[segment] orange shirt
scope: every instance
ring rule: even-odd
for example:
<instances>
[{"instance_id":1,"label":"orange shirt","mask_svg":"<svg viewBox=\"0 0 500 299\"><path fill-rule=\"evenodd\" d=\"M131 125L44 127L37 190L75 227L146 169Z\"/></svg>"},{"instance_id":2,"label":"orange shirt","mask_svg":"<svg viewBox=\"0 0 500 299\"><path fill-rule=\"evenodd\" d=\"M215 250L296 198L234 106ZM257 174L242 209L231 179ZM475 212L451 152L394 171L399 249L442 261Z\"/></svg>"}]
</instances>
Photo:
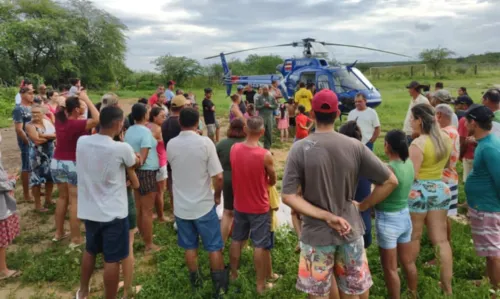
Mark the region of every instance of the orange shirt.
<instances>
[{"instance_id":1,"label":"orange shirt","mask_svg":"<svg viewBox=\"0 0 500 299\"><path fill-rule=\"evenodd\" d=\"M309 121L313 121L305 115L304 114L300 114L296 116L296 138L298 139L302 139L307 137L309 133L307 129L304 129L299 126L302 126L307 127L308 120Z\"/></svg>"}]
</instances>

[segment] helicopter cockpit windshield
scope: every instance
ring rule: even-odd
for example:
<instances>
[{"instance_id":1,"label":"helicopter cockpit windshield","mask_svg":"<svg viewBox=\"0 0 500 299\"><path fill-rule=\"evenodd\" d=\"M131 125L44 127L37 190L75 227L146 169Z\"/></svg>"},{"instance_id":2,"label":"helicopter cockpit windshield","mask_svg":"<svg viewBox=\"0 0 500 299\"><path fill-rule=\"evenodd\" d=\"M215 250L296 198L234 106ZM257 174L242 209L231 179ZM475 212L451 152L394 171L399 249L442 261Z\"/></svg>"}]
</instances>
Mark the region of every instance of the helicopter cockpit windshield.
<instances>
[{"instance_id":1,"label":"helicopter cockpit windshield","mask_svg":"<svg viewBox=\"0 0 500 299\"><path fill-rule=\"evenodd\" d=\"M355 68L351 68L351 71L344 69L338 69L335 73L334 78L335 90L340 93L349 91L354 90L362 90L371 89L374 87L359 70Z\"/></svg>"}]
</instances>

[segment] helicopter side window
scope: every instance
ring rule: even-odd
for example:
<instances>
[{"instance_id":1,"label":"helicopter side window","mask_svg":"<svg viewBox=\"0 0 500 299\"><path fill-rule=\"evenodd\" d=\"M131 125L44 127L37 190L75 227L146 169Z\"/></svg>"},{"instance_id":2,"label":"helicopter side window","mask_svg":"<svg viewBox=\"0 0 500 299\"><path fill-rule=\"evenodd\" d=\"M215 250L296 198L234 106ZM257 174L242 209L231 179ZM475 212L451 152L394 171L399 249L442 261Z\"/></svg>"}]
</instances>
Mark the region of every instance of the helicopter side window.
<instances>
[{"instance_id":1,"label":"helicopter side window","mask_svg":"<svg viewBox=\"0 0 500 299\"><path fill-rule=\"evenodd\" d=\"M317 89L319 90L326 89L330 89L328 77L327 75L320 75L318 76L317 85Z\"/></svg>"},{"instance_id":2,"label":"helicopter side window","mask_svg":"<svg viewBox=\"0 0 500 299\"><path fill-rule=\"evenodd\" d=\"M307 73L302 73L300 78L300 82L302 82L306 84L310 83L314 83L316 79L316 74L313 72L309 72Z\"/></svg>"}]
</instances>

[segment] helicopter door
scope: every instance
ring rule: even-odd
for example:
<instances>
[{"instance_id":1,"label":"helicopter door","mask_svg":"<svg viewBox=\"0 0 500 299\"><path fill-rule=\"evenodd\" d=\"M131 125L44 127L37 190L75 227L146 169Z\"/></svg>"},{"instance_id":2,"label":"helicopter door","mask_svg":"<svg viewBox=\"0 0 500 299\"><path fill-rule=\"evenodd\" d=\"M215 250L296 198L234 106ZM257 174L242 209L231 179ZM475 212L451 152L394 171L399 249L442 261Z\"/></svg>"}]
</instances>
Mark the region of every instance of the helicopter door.
<instances>
[{"instance_id":1,"label":"helicopter door","mask_svg":"<svg viewBox=\"0 0 500 299\"><path fill-rule=\"evenodd\" d=\"M300 82L302 82L306 84L310 83L314 83L314 82L316 79L316 73L314 72L302 72L300 76Z\"/></svg>"},{"instance_id":2,"label":"helicopter door","mask_svg":"<svg viewBox=\"0 0 500 299\"><path fill-rule=\"evenodd\" d=\"M317 91L319 91L323 89L331 89L330 86L330 78L327 73L319 72L316 75L316 81Z\"/></svg>"}]
</instances>

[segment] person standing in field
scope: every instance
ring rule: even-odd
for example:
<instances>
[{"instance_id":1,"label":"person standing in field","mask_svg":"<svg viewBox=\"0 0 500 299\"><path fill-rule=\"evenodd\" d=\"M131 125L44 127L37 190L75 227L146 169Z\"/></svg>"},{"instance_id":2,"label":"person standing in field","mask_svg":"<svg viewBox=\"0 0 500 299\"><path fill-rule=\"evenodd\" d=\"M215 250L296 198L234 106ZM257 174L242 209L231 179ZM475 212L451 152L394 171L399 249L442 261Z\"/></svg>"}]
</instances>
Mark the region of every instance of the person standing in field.
<instances>
[{"instance_id":1,"label":"person standing in field","mask_svg":"<svg viewBox=\"0 0 500 299\"><path fill-rule=\"evenodd\" d=\"M134 198L136 202L137 216L137 225L140 233L145 244L145 249L146 253L155 252L161 249L153 243L153 208L155 204L156 193L158 192L157 175L160 167L157 149L157 141L151 132L146 126L148 121L146 117L148 112L147 106L141 103L137 103L132 106L131 113L135 123L126 131L124 141L129 144L140 158L140 167L135 170L141 186L135 191Z\"/></svg>"},{"instance_id":2,"label":"person standing in field","mask_svg":"<svg viewBox=\"0 0 500 299\"><path fill-rule=\"evenodd\" d=\"M241 105L242 98L241 96L237 94L233 94L230 98L231 98L232 103L230 107L229 116L229 120L230 122L235 119L237 118L241 119L245 121L246 120L241 110Z\"/></svg>"},{"instance_id":3,"label":"person standing in field","mask_svg":"<svg viewBox=\"0 0 500 299\"><path fill-rule=\"evenodd\" d=\"M299 85L299 90L295 93L294 97L296 105L300 105L304 106L305 110L305 114L306 116L310 116L311 107L311 103L313 98L313 94L310 90L306 89L306 85L304 82L300 82Z\"/></svg>"},{"instance_id":4,"label":"person standing in field","mask_svg":"<svg viewBox=\"0 0 500 299\"><path fill-rule=\"evenodd\" d=\"M16 105L12 113L12 118L14 122L15 131L17 136L17 141L21 154L21 176L24 199L24 201L31 201L29 185L31 169L31 166L29 154L29 139L26 132L26 124L32 120L31 108L34 98L34 92L31 86L29 85L20 89L20 93L21 99L20 103Z\"/></svg>"},{"instance_id":5,"label":"person standing in field","mask_svg":"<svg viewBox=\"0 0 500 299\"><path fill-rule=\"evenodd\" d=\"M133 187L138 188L138 181L135 175L134 168L139 165L139 160L129 144L112 140L122 131L124 115L122 110L117 107L110 106L102 109L100 116L100 130L98 134L81 137L78 141L76 149L76 156L78 161L77 174L79 179L78 198L78 218L85 222L86 234L86 249L82 258L80 287L75 298L87 298L89 294L89 284L95 265L97 254L102 253L104 257L104 286L105 298L110 299L116 298L118 287L120 267L120 262L126 259L129 254L129 228L126 173L133 183Z\"/></svg>"},{"instance_id":6,"label":"person standing in field","mask_svg":"<svg viewBox=\"0 0 500 299\"><path fill-rule=\"evenodd\" d=\"M408 144L411 144L412 140L416 137L414 134L411 123L411 110L415 105L420 104L430 104L429 100L424 96L421 93L422 86L417 81L413 81L408 85L406 87L411 97L412 98L405 118L404 124L403 131L407 134Z\"/></svg>"},{"instance_id":7,"label":"person standing in field","mask_svg":"<svg viewBox=\"0 0 500 299\"><path fill-rule=\"evenodd\" d=\"M245 129L247 137L244 142L234 144L231 149L230 156L234 197L234 225L230 252L231 278L235 281L238 277L238 270L243 242L250 238L254 247L254 259L256 275L256 288L260 295L268 288L272 288L271 284L266 284L267 271L269 266L267 263L270 259L270 248L272 244L271 233L271 219L268 186L274 186L277 179L271 152L259 146L259 139L265 133L264 120L260 117L253 117L248 120Z\"/></svg>"},{"instance_id":8,"label":"person standing in field","mask_svg":"<svg viewBox=\"0 0 500 299\"><path fill-rule=\"evenodd\" d=\"M478 144L475 153L473 168L465 184L465 191L469 208L469 213L472 237L477 255L486 258L487 274L493 289L497 292L500 288L500 200L499 196L500 184L500 138L491 133L494 116L493 112L485 106L474 106L469 109L466 114L467 127L472 136L476 139Z\"/></svg>"},{"instance_id":9,"label":"person standing in field","mask_svg":"<svg viewBox=\"0 0 500 299\"><path fill-rule=\"evenodd\" d=\"M204 121L207 128L207 135L214 143L218 143L219 139L219 125L216 119L215 112L216 108L212 100L213 92L211 88L205 88L204 93L205 91L205 97L202 103Z\"/></svg>"},{"instance_id":10,"label":"person standing in field","mask_svg":"<svg viewBox=\"0 0 500 299\"><path fill-rule=\"evenodd\" d=\"M222 252L223 244L219 219L216 212L216 206L220 204L223 181L223 169L217 156L216 147L207 137L201 136L196 132L198 127L199 119L199 112L192 108L184 108L180 113L179 120L182 130L179 135L168 142L167 147L167 157L172 168L173 178L173 187L175 202L174 214L176 219L178 239L178 245L185 250L185 260L189 271L191 284L194 290L202 286L202 278L198 265L198 254L199 236L201 238L204 248L209 254L211 273L211 277L214 284L216 299L222 293L227 292L229 280L229 272L225 267ZM212 193L211 186L212 181L216 193Z\"/></svg>"},{"instance_id":11,"label":"person standing in field","mask_svg":"<svg viewBox=\"0 0 500 299\"><path fill-rule=\"evenodd\" d=\"M452 295L452 268L453 264L452 253L447 234L447 216L451 201L451 193L447 184L442 181L443 172L450 158L452 150L451 140L447 133L441 130L436 120L434 108L427 104L418 104L411 109L411 116L412 132L419 135L410 146L410 158L413 163L415 171L415 180L409 198L409 208L411 215L413 228L412 235L412 245L411 261L415 263L419 255L424 225L426 225L431 244L436 248L439 255L441 288L446 295ZM412 281L417 281L416 273L412 273L416 276L407 278ZM417 289L410 289L414 294Z\"/></svg>"},{"instance_id":12,"label":"person standing in field","mask_svg":"<svg viewBox=\"0 0 500 299\"><path fill-rule=\"evenodd\" d=\"M465 87L460 87L457 92L458 92L458 94L459 96L468 95L467 90L467 88Z\"/></svg>"},{"instance_id":13,"label":"person standing in field","mask_svg":"<svg viewBox=\"0 0 500 299\"><path fill-rule=\"evenodd\" d=\"M165 95L168 103L175 97L175 93L172 91L174 91L176 82L172 80L170 80L169 82L168 80L167 88L165 92Z\"/></svg>"},{"instance_id":14,"label":"person standing in field","mask_svg":"<svg viewBox=\"0 0 500 299\"><path fill-rule=\"evenodd\" d=\"M296 133L294 142L305 138L309 135L309 132L313 124L313 120L310 119L305 113L305 108L303 105L299 105L298 108L299 113L296 117L295 119L296 127Z\"/></svg>"},{"instance_id":15,"label":"person standing in field","mask_svg":"<svg viewBox=\"0 0 500 299\"><path fill-rule=\"evenodd\" d=\"M358 93L355 98L355 104L356 108L349 113L348 117L348 121L355 121L359 127L361 131L362 138L361 142L373 151L373 147L376 140L379 136L381 131L379 118L377 112L373 109L367 106L367 101L366 96L362 93Z\"/></svg>"},{"instance_id":16,"label":"person standing in field","mask_svg":"<svg viewBox=\"0 0 500 299\"><path fill-rule=\"evenodd\" d=\"M264 138L264 148L269 150L272 145L272 137L274 125L274 111L277 109L278 105L275 98L271 94L268 86L264 84L262 94L258 96L255 102L256 109L259 113L259 117L263 118L265 131Z\"/></svg>"},{"instance_id":17,"label":"person standing in field","mask_svg":"<svg viewBox=\"0 0 500 299\"><path fill-rule=\"evenodd\" d=\"M157 103L160 99L160 94L162 94L165 96L165 89L164 85L158 85L156 92L149 98L148 103L151 107L152 107L157 104ZM167 103L165 102L164 103L160 103L164 105ZM167 99L166 96L164 99L166 100Z\"/></svg>"},{"instance_id":18,"label":"person standing in field","mask_svg":"<svg viewBox=\"0 0 500 299\"><path fill-rule=\"evenodd\" d=\"M279 105L279 111L280 111L278 124L278 128L280 131L280 141L283 142L288 142L289 134L289 130L290 124L289 126L288 106L288 102L287 104L286 102Z\"/></svg>"},{"instance_id":19,"label":"person standing in field","mask_svg":"<svg viewBox=\"0 0 500 299\"><path fill-rule=\"evenodd\" d=\"M223 169L223 176L224 180L223 185L224 207L223 215L221 224L222 238L224 243L226 242L233 224L234 216L234 199L232 179L232 171L230 159L230 154L232 146L237 143L244 141L246 134L244 130L245 124L241 119L238 118L231 121L227 134L227 138L219 142L216 147L217 153Z\"/></svg>"},{"instance_id":20,"label":"person standing in field","mask_svg":"<svg viewBox=\"0 0 500 299\"><path fill-rule=\"evenodd\" d=\"M488 89L483 95L483 100L482 98L483 105L487 107L492 111L494 115L491 132L499 137L500 137L500 89Z\"/></svg>"},{"instance_id":21,"label":"person standing in field","mask_svg":"<svg viewBox=\"0 0 500 299\"><path fill-rule=\"evenodd\" d=\"M64 224L67 211L69 206L70 233L71 237L70 248L74 248L80 245L82 241L80 227L80 223L77 217L78 187L78 183L76 153L77 142L80 137L85 135L99 124L99 112L88 97L85 91L76 96L72 96L67 98L56 114L55 128L57 137L55 149L53 157L51 161L51 171L54 182L57 186L59 193L59 197L56 204L55 219L55 224L56 228L55 235L52 241L57 242L66 237L64 230ZM79 118L85 113L84 106L88 107L92 117L88 119Z\"/></svg>"},{"instance_id":22,"label":"person standing in field","mask_svg":"<svg viewBox=\"0 0 500 299\"><path fill-rule=\"evenodd\" d=\"M399 185L395 176L367 147L357 140L340 134L334 131L334 123L340 107L336 94L330 90L325 89L316 93L312 102L312 111L311 115L316 122L316 131L308 137L293 144L286 162L283 180L282 194L283 202L303 216L303 230L301 236L301 250L297 283L297 289L309 294L309 298L328 298L332 285L332 279L335 279L343 298L368 298L369 289L373 284L364 247L363 235L364 227L360 214L353 201L358 177L362 175L376 184L372 194L373 200L377 202L386 197ZM297 189L300 185L304 198L297 196Z\"/></svg>"},{"instance_id":23,"label":"person standing in field","mask_svg":"<svg viewBox=\"0 0 500 299\"><path fill-rule=\"evenodd\" d=\"M466 112L468 109L473 103L472 99L467 95L460 95L454 102L455 112L459 121L464 117Z\"/></svg>"},{"instance_id":24,"label":"person standing in field","mask_svg":"<svg viewBox=\"0 0 500 299\"><path fill-rule=\"evenodd\" d=\"M405 134L404 132L396 130L389 131L385 138L384 150L389 159L389 167L396 177L399 183L397 188L386 198L380 198L380 201L374 201L372 196L368 197L360 203L358 207L361 212L367 211L371 206L375 208L376 221L375 222L377 239L379 247L380 255L386 285L390 299L399 299L401 295L401 285L398 270L398 260L400 261L404 272L408 278L409 290L415 290L417 281L410 279L416 277L417 269L415 264L410 260L411 245L412 223L408 206L408 197L410 193L414 179L414 169L413 164L409 159L409 151ZM416 297L417 293L412 293L412 297Z\"/></svg>"},{"instance_id":25,"label":"person standing in field","mask_svg":"<svg viewBox=\"0 0 500 299\"><path fill-rule=\"evenodd\" d=\"M167 166L167 159L166 148L162 136L162 131L161 126L166 119L166 114L163 108L156 106L150 110L149 115L149 122L147 126L150 130L157 142L156 150L157 150L159 165L159 169L156 176L157 187L158 191L155 196L155 205L157 216L158 222L163 223L167 221L164 215L164 194L166 187L168 175Z\"/></svg>"},{"instance_id":26,"label":"person standing in field","mask_svg":"<svg viewBox=\"0 0 500 299\"><path fill-rule=\"evenodd\" d=\"M245 91L242 93L246 96L245 103L248 107L249 104L254 104L254 100L256 93L256 92L253 88L251 84L247 84L246 87Z\"/></svg>"}]
</instances>

